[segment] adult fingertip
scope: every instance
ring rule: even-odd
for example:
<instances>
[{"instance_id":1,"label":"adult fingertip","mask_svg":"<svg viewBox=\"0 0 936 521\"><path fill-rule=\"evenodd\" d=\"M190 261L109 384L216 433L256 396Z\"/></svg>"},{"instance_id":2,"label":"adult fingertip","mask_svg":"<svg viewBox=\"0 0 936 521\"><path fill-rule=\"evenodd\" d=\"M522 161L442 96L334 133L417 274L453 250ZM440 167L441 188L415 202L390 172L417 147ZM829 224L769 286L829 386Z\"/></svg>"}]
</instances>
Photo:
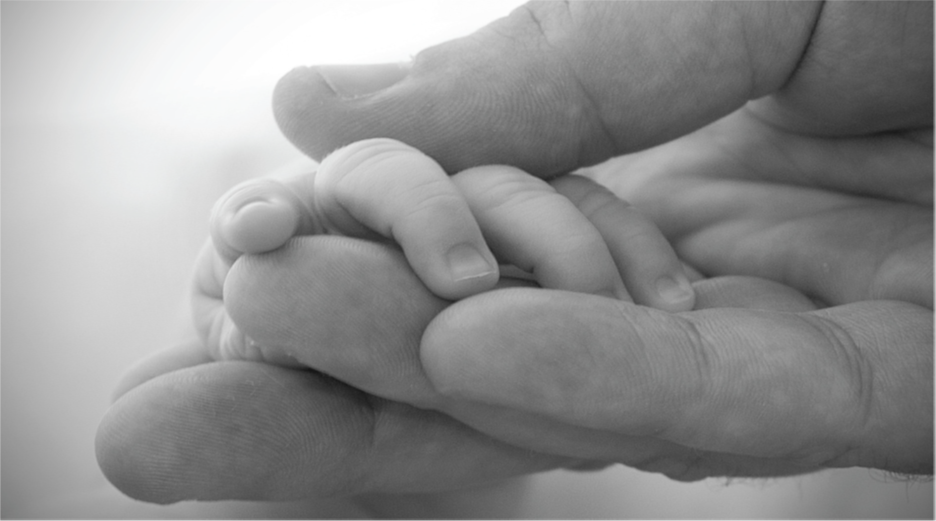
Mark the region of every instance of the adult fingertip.
<instances>
[{"instance_id":1,"label":"adult fingertip","mask_svg":"<svg viewBox=\"0 0 936 521\"><path fill-rule=\"evenodd\" d=\"M173 371L206 363L212 362L213 360L199 338L192 338L188 340L159 351L152 353L134 364L123 373L111 394L111 403L115 402L132 389L154 378Z\"/></svg>"},{"instance_id":2,"label":"adult fingertip","mask_svg":"<svg viewBox=\"0 0 936 521\"><path fill-rule=\"evenodd\" d=\"M510 406L523 406L528 388L526 380L530 370L537 371L516 354L525 351L521 346L531 342L528 333L533 330L545 331L547 326L542 320L545 316L537 292L544 290L512 288L489 292L455 303L437 316L427 327L422 338L420 355L422 364L430 381L439 393L449 397Z\"/></svg>"},{"instance_id":3,"label":"adult fingertip","mask_svg":"<svg viewBox=\"0 0 936 521\"><path fill-rule=\"evenodd\" d=\"M161 431L165 424L161 423L145 425L137 420L146 418L148 410L128 406L138 404L135 390L121 396L106 413L98 428L95 439L95 452L98 465L107 479L120 491L133 499L158 504L169 504L194 497L179 491L177 486L186 482L182 475L175 481L166 478L166 468L175 466L162 452L167 440L151 440L147 434L156 431Z\"/></svg>"},{"instance_id":4,"label":"adult fingertip","mask_svg":"<svg viewBox=\"0 0 936 521\"><path fill-rule=\"evenodd\" d=\"M390 63L365 65L323 65L308 67L296 67L278 81L273 91L272 102L274 118L286 137L301 150L319 162L333 151L350 143L368 138L381 137L382 133L373 131L373 125L360 125L354 134L345 135L344 127L358 123L358 119L369 119L368 114L354 115L348 102L389 89L407 77L411 65L407 63Z\"/></svg>"},{"instance_id":5,"label":"adult fingertip","mask_svg":"<svg viewBox=\"0 0 936 521\"><path fill-rule=\"evenodd\" d=\"M470 341L466 335L483 319L484 311L490 308L475 305L476 300L487 301L486 294L482 294L451 305L436 316L425 329L421 338L419 356L425 373L435 390L444 396L455 398L463 398L464 382L476 373L484 374L476 368L477 362L470 352L476 345L484 343L483 334L474 336ZM477 309L483 313L462 312L466 310ZM469 389L467 398L472 399Z\"/></svg>"},{"instance_id":6,"label":"adult fingertip","mask_svg":"<svg viewBox=\"0 0 936 521\"><path fill-rule=\"evenodd\" d=\"M292 371L263 364L243 362L224 362L196 367L155 379L131 391L109 409L99 427L95 443L98 464L109 481L126 495L143 501L164 504L187 500L283 500L353 491L358 467L351 463L355 453L366 444L369 416L360 412L353 392L313 373Z\"/></svg>"},{"instance_id":7,"label":"adult fingertip","mask_svg":"<svg viewBox=\"0 0 936 521\"><path fill-rule=\"evenodd\" d=\"M533 20L526 16L509 16L472 35L433 46L420 52L411 64L387 64L360 66L332 65L294 68L279 81L273 93L274 116L284 134L296 147L317 160L347 144L370 138L391 136L412 145L434 158L450 173L485 164L513 164L539 176L555 175L578 167L583 147L589 150L589 162L598 162L610 152L582 137L601 133L582 117L587 110L581 88L554 54L542 52L541 34Z\"/></svg>"},{"instance_id":8,"label":"adult fingertip","mask_svg":"<svg viewBox=\"0 0 936 521\"><path fill-rule=\"evenodd\" d=\"M283 134L298 148L317 161L321 161L334 147L331 142L323 143L317 139L309 139L305 121L310 117L309 109L318 103L318 99L327 100L335 95L326 81L314 70L304 66L294 68L279 80L273 89L272 104L274 118Z\"/></svg>"}]
</instances>

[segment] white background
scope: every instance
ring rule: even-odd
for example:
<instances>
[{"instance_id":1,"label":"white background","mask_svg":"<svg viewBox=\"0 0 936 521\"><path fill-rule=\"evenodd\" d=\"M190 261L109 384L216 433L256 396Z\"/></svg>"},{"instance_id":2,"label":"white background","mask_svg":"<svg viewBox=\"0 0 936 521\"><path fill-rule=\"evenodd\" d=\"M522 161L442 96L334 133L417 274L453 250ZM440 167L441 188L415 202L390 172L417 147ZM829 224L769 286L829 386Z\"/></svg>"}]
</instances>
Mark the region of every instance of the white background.
<instances>
[{"instance_id":1,"label":"white background","mask_svg":"<svg viewBox=\"0 0 936 521\"><path fill-rule=\"evenodd\" d=\"M518 1L365 2L343 0L304 2L116 2L94 3L1 2L2 31L2 517L261 517L281 515L349 515L333 503L279 505L272 509L247 503L195 504L162 507L139 504L123 497L100 474L93 455L93 435L119 373L134 361L171 341L182 316L180 305L197 248L206 236L205 222L211 204L228 186L301 157L280 135L271 117L269 94L276 79L297 64L401 61L429 45L467 33L508 12ZM714 480L688 485L622 468L595 474L552 473L538 477L525 500L524 517L648 518L933 517L932 483L902 483L865 469L830 471L803 478L726 483Z\"/></svg>"}]
</instances>

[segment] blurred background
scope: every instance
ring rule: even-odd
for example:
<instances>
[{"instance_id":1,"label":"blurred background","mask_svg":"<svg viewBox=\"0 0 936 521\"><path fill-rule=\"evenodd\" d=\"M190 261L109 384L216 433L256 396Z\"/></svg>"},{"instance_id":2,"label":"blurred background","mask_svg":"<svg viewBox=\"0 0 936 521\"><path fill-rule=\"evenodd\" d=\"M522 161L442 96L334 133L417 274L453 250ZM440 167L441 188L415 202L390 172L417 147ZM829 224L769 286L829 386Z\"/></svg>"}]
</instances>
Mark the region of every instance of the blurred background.
<instances>
[{"instance_id":1,"label":"blurred background","mask_svg":"<svg viewBox=\"0 0 936 521\"><path fill-rule=\"evenodd\" d=\"M277 130L270 111L270 94L277 79L296 64L361 63L405 60L426 46L466 34L511 10L519 1L393 1L322 0L297 2L0 2L2 81L2 334L2 513L2 518L247 518L357 515L330 501L268 505L239 502L150 506L125 498L105 481L95 462L93 441L97 423L109 404L109 395L122 370L146 354L169 344L184 319L182 300L196 253L205 236L210 205L228 186L302 158ZM616 467L599 473L552 472L538 477L525 500L525 518L933 518L933 483L903 482L866 469L838 470L792 479L679 484L656 475Z\"/></svg>"}]
</instances>

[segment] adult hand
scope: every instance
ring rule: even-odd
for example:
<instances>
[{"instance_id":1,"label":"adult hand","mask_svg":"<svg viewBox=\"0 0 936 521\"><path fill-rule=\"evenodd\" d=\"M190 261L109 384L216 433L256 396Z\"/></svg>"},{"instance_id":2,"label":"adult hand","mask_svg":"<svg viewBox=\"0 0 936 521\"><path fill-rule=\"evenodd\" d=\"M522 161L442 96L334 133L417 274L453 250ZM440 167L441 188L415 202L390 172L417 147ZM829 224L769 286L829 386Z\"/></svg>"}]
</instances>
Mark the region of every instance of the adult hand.
<instances>
[{"instance_id":1,"label":"adult hand","mask_svg":"<svg viewBox=\"0 0 936 521\"><path fill-rule=\"evenodd\" d=\"M596 170L595 174L653 216L671 237L681 257L708 276L749 274L780 281L809 295L824 309L795 313L716 308L673 316L657 316L606 301L539 291L514 295L492 294L456 303L431 324L420 349L423 366L435 388L450 398L475 401L617 435L617 442L597 443L583 437L544 447L549 433L513 431L501 439L555 453L605 458L686 478L736 473L751 475L797 467L863 466L908 473L932 473L932 268L933 264L932 149L904 136L827 141L782 132L742 111L686 138ZM642 452L627 460L636 435L693 449L693 454ZM888 196L897 191L879 176L904 179L918 190L902 200L868 196L875 178Z\"/></svg>"},{"instance_id":2,"label":"adult hand","mask_svg":"<svg viewBox=\"0 0 936 521\"><path fill-rule=\"evenodd\" d=\"M215 362L197 337L154 354L131 369L116 389L115 402L99 426L97 445L99 464L113 484L133 498L162 503L191 499L280 500L375 493L435 492L488 483L504 484L504 478L560 467L595 468L608 462L546 454L518 447L482 433L442 413L374 395L397 396L429 406L460 408L433 390L419 362L419 342L423 329L448 303L435 297L420 283L399 252L382 245L342 237L317 236L298 239L272 254L246 257L234 265L227 288L238 321L265 344L289 352L302 361L337 375L360 389L315 371L298 370L250 362ZM759 279L727 277L696 282L700 306L734 306L794 310L811 309L808 299L783 286ZM478 419L488 412L491 426L504 421L502 408L468 404L460 414ZM520 418L520 424L532 428L538 421L533 417ZM508 429L521 415L512 412ZM563 428L549 421L546 426L561 432Z\"/></svg>"},{"instance_id":3,"label":"adult hand","mask_svg":"<svg viewBox=\"0 0 936 521\"><path fill-rule=\"evenodd\" d=\"M751 182L667 173L669 157L647 153L639 170L659 174L630 195L659 204L657 217L674 233L681 253L708 274L743 273L778 278L836 307L812 313L800 294L760 279L715 279L697 284L699 311L675 317L568 293L522 290L497 292L461 302L433 322L420 350L415 337L441 308L405 280L406 271L387 251L366 253L369 247L307 239L280 253L243 263L240 278L240 314L316 300L310 288L332 297L347 289L368 327L349 333L348 321L309 331L312 322L289 313L270 326L248 323L248 335L275 340L289 326L296 349L307 348L308 360L363 388L370 360L380 379L417 374L396 381L426 391L422 401L494 435L486 436L442 414L366 395L320 375L246 363L206 363L193 343L157 356L132 372L99 431L99 457L107 475L131 495L161 502L189 498L277 498L450 487L599 458L624 462L686 479L710 475L776 475L830 465L864 465L906 472L932 472L932 303L918 300L931 291L931 200L931 147L926 167L888 153L857 176L836 176L792 162L782 146ZM778 90L779 94L750 104L750 112L777 127L817 135L885 133L932 125L931 4L671 4L587 3L530 6L472 36L422 53L412 67L297 69L280 83L275 104L280 123L293 141L316 158L347 142L380 135L397 138L430 153L451 171L479 164L510 163L546 177L681 135L742 106L747 99ZM410 292L410 304L379 315L361 306L375 286ZM729 146L702 153L714 173L726 161L764 159L756 150ZM919 232L875 246L855 240L855 215L870 237L886 236L910 221ZM832 141L803 138L804 146L820 167L841 159ZM752 203L746 212L725 212L718 186L741 188ZM314 348L348 339L342 334L369 341L347 359ZM794 245L765 240L756 233L766 222L798 239ZM700 202L664 192L668 185L694 188ZM711 145L731 133L714 132L711 139L687 138L685 145ZM681 229L675 209L706 218ZM797 183L811 199L784 207ZM477 410L497 411L507 421L484 421ZM910 148L918 143L895 134L879 136ZM394 334L402 311L414 326ZM853 200L828 188L879 197ZM742 161L728 171L743 177L749 170ZM520 451L502 439L551 453ZM868 268L880 276L868 291Z\"/></svg>"},{"instance_id":4,"label":"adult hand","mask_svg":"<svg viewBox=\"0 0 936 521\"><path fill-rule=\"evenodd\" d=\"M220 362L190 324L190 337L137 363L122 379L114 393L114 403L99 427L97 445L99 462L106 475L121 490L134 498L161 503L192 499L208 500L229 499L283 500L380 492L401 493L446 491L580 462L566 457L536 454L492 439L444 415L367 394L316 371L250 362ZM350 336L321 339L315 345L349 349L365 338L371 347L385 346L387 353L401 353L407 345L417 346L424 327L448 302L435 297L421 282L398 250L377 243L335 236L317 236L304 252L316 259L294 272L266 280L290 285L289 294L319 305L330 318L315 312L297 321L320 331L347 332ZM281 301L261 294L244 299L277 315ZM486 517L504 517L509 509L489 506L470 510ZM278 360L296 361L272 343L268 351ZM224 294L235 291L239 283L236 269ZM401 307L397 299L386 295L409 296L409 305ZM366 498L365 507L380 506L380 498ZM446 514L435 509L426 513L430 518ZM308 163L279 172L308 169ZM389 363L384 370L398 370L397 364ZM448 478L436 471L442 465Z\"/></svg>"},{"instance_id":5,"label":"adult hand","mask_svg":"<svg viewBox=\"0 0 936 521\"><path fill-rule=\"evenodd\" d=\"M716 278L696 284L701 299L695 312L672 315L589 295L540 290L503 290L457 302L430 323L420 349L413 340L424 324L405 317L396 300L371 297L367 315L402 317L383 328L350 329L336 317L302 326L300 317L343 316L382 282L366 278L356 291L331 285L337 277L321 277L324 244L297 244L273 257L255 258L236 267L227 294L232 317L258 342L293 354L302 362L374 395L442 411L495 438L545 453L624 463L685 480L714 475L779 475L835 466L867 466L902 472L929 472L931 463L932 347L932 211L926 190L904 202L845 193L849 179L857 192L883 168L923 187L932 182L929 147L901 136L825 141L776 130L742 111L683 139L595 170L595 174L651 210L686 258L710 275L745 274L771 278L802 289L825 307L818 311L803 296L759 279ZM817 174L825 185L843 179L837 191L814 187L811 178ZM419 324L412 332L398 329L404 323ZM776 183L796 175L796 182ZM419 294L415 286L403 294Z\"/></svg>"},{"instance_id":6,"label":"adult hand","mask_svg":"<svg viewBox=\"0 0 936 521\"><path fill-rule=\"evenodd\" d=\"M767 3L659 4L654 3L531 3L472 36L423 51L411 66L298 68L280 82L274 104L281 127L297 146L315 158L349 141L386 134L421 149L453 172L478 164L502 161L546 178L672 139L734 112L719 124L649 156L652 183L631 195L669 229L681 256L707 274L749 274L784 282L832 307L804 315L727 311L674 318L583 296L539 291L488 294L457 303L429 326L420 355L433 387L447 396L506 408L511 419L521 412L568 427L592 429L594 436L547 435L542 428L513 429L444 407L465 422L513 443L553 453L609 459L690 477L719 473L771 473L789 464L805 466L862 465L902 472L931 472L932 466L932 61L932 3ZM672 452L632 448L634 437L678 445Z\"/></svg>"}]
</instances>

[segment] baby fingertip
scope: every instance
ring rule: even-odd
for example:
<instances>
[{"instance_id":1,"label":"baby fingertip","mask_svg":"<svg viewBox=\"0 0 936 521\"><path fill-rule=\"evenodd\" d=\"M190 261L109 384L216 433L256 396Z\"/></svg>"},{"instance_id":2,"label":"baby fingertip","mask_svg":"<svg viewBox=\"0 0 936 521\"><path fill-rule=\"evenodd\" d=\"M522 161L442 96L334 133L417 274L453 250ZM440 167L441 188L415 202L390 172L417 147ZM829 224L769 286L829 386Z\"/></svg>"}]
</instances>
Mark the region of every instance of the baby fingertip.
<instances>
[{"instance_id":1,"label":"baby fingertip","mask_svg":"<svg viewBox=\"0 0 936 521\"><path fill-rule=\"evenodd\" d=\"M669 311L688 311L693 308L695 299L695 293L693 288L687 277L681 273L661 276L655 283L655 288L660 298L665 305L665 309Z\"/></svg>"},{"instance_id":2,"label":"baby fingertip","mask_svg":"<svg viewBox=\"0 0 936 521\"><path fill-rule=\"evenodd\" d=\"M451 276L453 281L460 282L465 280L482 278L497 274L498 270L497 265L491 262L473 245L469 243L461 243L450 248L446 254L446 259Z\"/></svg>"},{"instance_id":3,"label":"baby fingertip","mask_svg":"<svg viewBox=\"0 0 936 521\"><path fill-rule=\"evenodd\" d=\"M258 199L245 202L226 214L220 223L220 235L229 246L243 253L261 253L275 250L287 242L296 232L299 225L300 217L293 207L285 201L274 199Z\"/></svg>"},{"instance_id":4,"label":"baby fingertip","mask_svg":"<svg viewBox=\"0 0 936 521\"><path fill-rule=\"evenodd\" d=\"M455 245L445 252L443 262L444 268L447 272L440 278L431 275L423 280L437 296L451 300L456 300L468 297L492 289L498 282L500 274L498 264L491 253L480 250L472 243L461 243Z\"/></svg>"}]
</instances>

